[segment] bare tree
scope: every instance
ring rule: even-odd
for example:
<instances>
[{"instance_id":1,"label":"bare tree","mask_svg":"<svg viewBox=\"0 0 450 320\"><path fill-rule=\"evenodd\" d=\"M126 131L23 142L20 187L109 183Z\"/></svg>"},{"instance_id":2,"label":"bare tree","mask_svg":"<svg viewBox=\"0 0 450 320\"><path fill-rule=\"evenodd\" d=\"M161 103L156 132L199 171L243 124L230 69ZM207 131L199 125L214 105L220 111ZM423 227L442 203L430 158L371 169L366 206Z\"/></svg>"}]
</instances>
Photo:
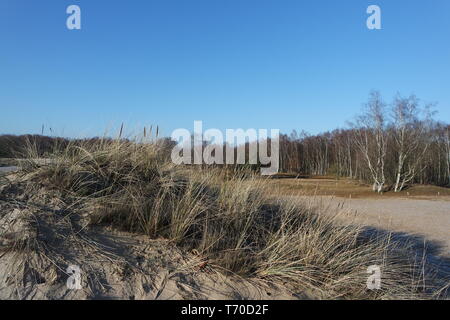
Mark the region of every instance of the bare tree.
<instances>
[{"instance_id":1,"label":"bare tree","mask_svg":"<svg viewBox=\"0 0 450 320\"><path fill-rule=\"evenodd\" d=\"M450 187L450 126L447 126L445 134L444 147L446 159L446 164L447 174L448 184Z\"/></svg>"},{"instance_id":2,"label":"bare tree","mask_svg":"<svg viewBox=\"0 0 450 320\"><path fill-rule=\"evenodd\" d=\"M355 143L363 155L371 175L373 182L373 191L382 192L386 183L385 170L385 162L387 147L387 138L385 112L386 105L383 101L379 92L373 91L370 95L369 101L365 106L363 113L357 118L357 124L355 130Z\"/></svg>"},{"instance_id":3,"label":"bare tree","mask_svg":"<svg viewBox=\"0 0 450 320\"><path fill-rule=\"evenodd\" d=\"M394 191L399 193L405 186L405 185L414 179L418 171L423 169L423 164L422 159L429 145L427 139L430 128L431 115L428 111L431 106L421 109L417 98L414 94L407 98L403 98L398 94L393 101L392 108L393 123L391 132L393 136L394 149L397 153ZM422 113L426 114L426 119L419 119Z\"/></svg>"},{"instance_id":4,"label":"bare tree","mask_svg":"<svg viewBox=\"0 0 450 320\"><path fill-rule=\"evenodd\" d=\"M414 95L404 98L399 95L395 96L390 108L392 113L390 118L385 111L386 106L378 92L373 92L361 115L357 119L356 124L351 124L349 129L339 129L315 135L309 135L303 131L299 134L295 131L290 135L280 136L282 172L300 173L308 175L335 175L339 177L345 176L353 179L357 179L372 183L374 191L382 192L388 184L396 192L403 190L409 184L415 183L441 185L450 185L450 126L445 123L439 123L432 120L431 105L422 105Z\"/></svg>"}]
</instances>

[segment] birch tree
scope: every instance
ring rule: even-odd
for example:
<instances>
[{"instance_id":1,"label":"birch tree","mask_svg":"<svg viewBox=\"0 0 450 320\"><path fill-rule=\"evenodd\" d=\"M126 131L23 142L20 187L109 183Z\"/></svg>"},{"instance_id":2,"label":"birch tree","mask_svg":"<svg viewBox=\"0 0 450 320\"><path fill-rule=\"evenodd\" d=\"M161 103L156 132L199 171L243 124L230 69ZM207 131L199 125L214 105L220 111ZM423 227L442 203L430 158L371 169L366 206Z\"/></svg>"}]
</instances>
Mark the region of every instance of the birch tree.
<instances>
[{"instance_id":1,"label":"birch tree","mask_svg":"<svg viewBox=\"0 0 450 320\"><path fill-rule=\"evenodd\" d=\"M431 117L427 111L431 106L421 109L417 98L414 94L407 98L403 98L398 94L393 101L392 108L393 123L392 130L394 149L397 153L394 189L395 193L401 191L408 183L412 181L418 172L422 170L421 166L423 162L421 161L426 152L429 145L427 139L430 128ZM423 112L426 115L424 119L419 118Z\"/></svg>"},{"instance_id":2,"label":"birch tree","mask_svg":"<svg viewBox=\"0 0 450 320\"><path fill-rule=\"evenodd\" d=\"M446 158L446 164L447 172L448 186L450 186L450 125L446 127L445 140L444 147Z\"/></svg>"},{"instance_id":3,"label":"birch tree","mask_svg":"<svg viewBox=\"0 0 450 320\"><path fill-rule=\"evenodd\" d=\"M385 163L387 147L386 121L385 116L386 105L383 101L380 93L374 90L370 95L369 100L360 116L358 116L355 131L355 143L361 152L366 163L373 181L373 190L379 193L383 191L386 182L385 171Z\"/></svg>"}]
</instances>

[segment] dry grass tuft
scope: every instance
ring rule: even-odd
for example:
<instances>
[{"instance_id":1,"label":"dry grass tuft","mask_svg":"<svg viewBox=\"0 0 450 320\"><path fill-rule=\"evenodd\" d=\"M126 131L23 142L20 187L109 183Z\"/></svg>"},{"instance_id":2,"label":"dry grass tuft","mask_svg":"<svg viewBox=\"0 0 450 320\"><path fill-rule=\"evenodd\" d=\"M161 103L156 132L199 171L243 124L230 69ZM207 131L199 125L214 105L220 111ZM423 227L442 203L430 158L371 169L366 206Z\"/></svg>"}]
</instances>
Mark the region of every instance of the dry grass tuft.
<instances>
[{"instance_id":1,"label":"dry grass tuft","mask_svg":"<svg viewBox=\"0 0 450 320\"><path fill-rule=\"evenodd\" d=\"M270 198L266 181L259 177L218 168L195 168L172 165L162 144L155 143L138 143L120 140L100 140L95 143L71 144L55 151L50 160L45 163L35 161L36 156L31 148L23 172L31 187L58 190L66 201L83 205L92 224L108 223L124 230L147 234L150 238L167 238L182 248L198 252L210 266L247 277L285 285L293 290L312 290L319 298L375 299L431 297L434 288L423 288L424 276L409 249L385 236L366 235L360 227L352 225L342 225L335 216L320 214L320 208L313 208L301 203ZM382 273L382 289L377 291L370 291L366 289L367 268L372 265L380 265Z\"/></svg>"}]
</instances>

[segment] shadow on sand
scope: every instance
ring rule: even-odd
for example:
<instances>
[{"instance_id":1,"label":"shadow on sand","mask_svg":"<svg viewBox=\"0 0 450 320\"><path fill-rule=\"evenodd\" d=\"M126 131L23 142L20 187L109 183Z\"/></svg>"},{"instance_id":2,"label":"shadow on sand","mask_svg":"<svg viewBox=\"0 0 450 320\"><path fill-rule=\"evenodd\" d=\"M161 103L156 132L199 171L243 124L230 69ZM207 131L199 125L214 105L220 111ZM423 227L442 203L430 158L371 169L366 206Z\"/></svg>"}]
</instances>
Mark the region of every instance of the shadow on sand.
<instances>
[{"instance_id":1,"label":"shadow on sand","mask_svg":"<svg viewBox=\"0 0 450 320\"><path fill-rule=\"evenodd\" d=\"M423 268L423 272L427 286L432 286L435 288L441 289L437 298L450 299L450 257L445 250L446 246L443 242L427 239L422 236L403 232L394 232L373 227L368 226L363 228L363 237L371 238L376 237L383 237L390 236L393 242L409 247L415 256L410 257L415 261L417 265Z\"/></svg>"}]
</instances>

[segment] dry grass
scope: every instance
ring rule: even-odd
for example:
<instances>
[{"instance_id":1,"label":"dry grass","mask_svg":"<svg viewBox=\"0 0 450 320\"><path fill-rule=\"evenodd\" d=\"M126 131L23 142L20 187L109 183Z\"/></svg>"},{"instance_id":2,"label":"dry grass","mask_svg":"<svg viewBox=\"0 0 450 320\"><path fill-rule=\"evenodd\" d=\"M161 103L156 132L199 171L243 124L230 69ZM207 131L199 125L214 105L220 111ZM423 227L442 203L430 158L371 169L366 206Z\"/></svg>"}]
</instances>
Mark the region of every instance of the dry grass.
<instances>
[{"instance_id":1,"label":"dry grass","mask_svg":"<svg viewBox=\"0 0 450 320\"><path fill-rule=\"evenodd\" d=\"M411 251L403 245L392 241L388 236L368 235L358 226L340 224L337 213L332 215L321 214L320 208L314 208L302 203L281 201L269 196L271 185L267 180L237 171L232 171L216 168L196 168L171 165L163 146L153 143L138 143L118 140L100 142L83 145L69 145L60 150L55 150L51 160L45 164L34 161L33 147L29 147L29 161L24 164L23 174L31 189L58 190L65 202L81 204L89 215L91 224L109 224L124 230L146 234L150 237L168 239L181 248L197 252L212 266L219 270L286 286L295 290L313 290L318 298L375 299L432 297L434 287L423 288L425 276ZM366 287L367 268L372 265L379 265L382 271L382 289L370 292Z\"/></svg>"},{"instance_id":2,"label":"dry grass","mask_svg":"<svg viewBox=\"0 0 450 320\"><path fill-rule=\"evenodd\" d=\"M333 177L323 177L301 178L297 179L290 176L286 178L273 179L269 182L272 186L272 193L279 195L294 195L299 194L304 195L333 196L347 198L393 198L402 197L427 198L432 197L437 198L450 196L450 188L441 187L429 185L414 185L398 193L392 191L386 192L380 194L373 192L370 185L354 180L346 178L337 179Z\"/></svg>"}]
</instances>

